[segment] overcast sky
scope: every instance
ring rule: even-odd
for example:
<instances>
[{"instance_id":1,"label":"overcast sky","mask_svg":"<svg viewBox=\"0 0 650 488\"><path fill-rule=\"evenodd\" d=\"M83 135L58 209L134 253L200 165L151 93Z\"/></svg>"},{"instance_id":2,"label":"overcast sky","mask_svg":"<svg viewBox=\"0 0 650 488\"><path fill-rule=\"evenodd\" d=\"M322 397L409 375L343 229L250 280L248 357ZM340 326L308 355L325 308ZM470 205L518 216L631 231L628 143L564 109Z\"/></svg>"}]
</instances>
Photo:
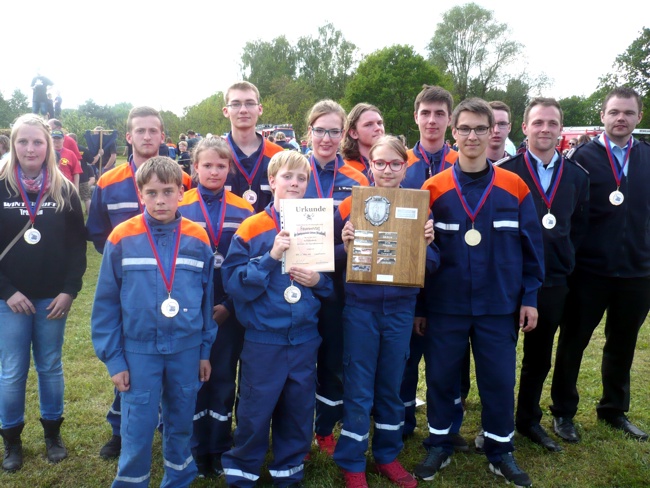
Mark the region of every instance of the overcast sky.
<instances>
[{"instance_id":1,"label":"overcast sky","mask_svg":"<svg viewBox=\"0 0 650 488\"><path fill-rule=\"evenodd\" d=\"M252 0L237 2L210 1L178 2L141 0L98 2L71 0L60 2L32 0L5 2L2 7L1 31L5 46L0 71L0 90L7 99L17 87L31 99L30 83L37 70L52 80L63 99L63 108L74 108L91 98L100 106L128 102L134 105L148 105L182 114L182 110L226 88L241 77L239 62L245 42L260 39L267 41L284 34L293 45L300 36L317 36L317 28L330 21L364 55L393 44L408 44L423 56L444 11L467 2L435 2L420 0L401 0L389 8L373 3L350 0L318 0L277 2ZM544 73L553 80L552 86L544 95L559 98L575 95L589 95L595 90L599 77L610 71L616 56L623 53L645 26L650 27L650 2L637 0L619 3L615 14L600 2L564 1L513 2L509 0L476 0L477 4L494 12L495 18L509 26L512 38L524 45L520 66L534 76Z\"/></svg>"}]
</instances>

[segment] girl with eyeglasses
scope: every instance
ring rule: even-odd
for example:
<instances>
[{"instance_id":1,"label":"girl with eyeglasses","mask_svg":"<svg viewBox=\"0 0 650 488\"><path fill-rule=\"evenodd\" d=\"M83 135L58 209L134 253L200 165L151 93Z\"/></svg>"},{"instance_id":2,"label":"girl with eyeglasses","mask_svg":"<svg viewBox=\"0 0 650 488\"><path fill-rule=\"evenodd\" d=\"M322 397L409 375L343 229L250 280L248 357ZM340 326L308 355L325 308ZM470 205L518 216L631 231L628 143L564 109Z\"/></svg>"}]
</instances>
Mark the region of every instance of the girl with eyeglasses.
<instances>
[{"instance_id":1,"label":"girl with eyeglasses","mask_svg":"<svg viewBox=\"0 0 650 488\"><path fill-rule=\"evenodd\" d=\"M345 283L345 307L343 311L344 361L343 425L334 455L334 460L342 470L347 487L367 487L365 472L371 412L374 420L372 451L378 471L400 487L409 488L417 486L415 478L404 469L397 459L403 447L404 404L400 397L400 388L408 354L419 288L353 283ZM385 188L399 188L406 173L407 150L397 137L384 136L373 145L369 153L370 166L375 186ZM342 201L335 214L335 237L337 244L337 254L347 259L347 254L353 251L350 244L354 239L355 227L350 218L353 196ZM427 270L432 273L439 261L435 247L427 247ZM429 246L434 239L433 220L428 220L424 228L423 237Z\"/></svg>"},{"instance_id":2,"label":"girl with eyeglasses","mask_svg":"<svg viewBox=\"0 0 650 488\"><path fill-rule=\"evenodd\" d=\"M335 293L323 301L319 318L319 332L323 340L318 353L315 434L316 442L320 450L332 456L336 442L332 433L335 425L341 420L343 412L343 385L341 380L343 372L343 337L342 325L343 293L342 270L346 263L336 263L337 270L333 277ZM321 100L314 105L307 116L308 138L313 150L309 160L312 173L304 198L333 198L335 209L347 197L351 194L351 187L359 185L368 186L368 180L363 174L345 163L339 152L339 147L343 137L346 115L344 109L337 103L331 100Z\"/></svg>"}]
</instances>

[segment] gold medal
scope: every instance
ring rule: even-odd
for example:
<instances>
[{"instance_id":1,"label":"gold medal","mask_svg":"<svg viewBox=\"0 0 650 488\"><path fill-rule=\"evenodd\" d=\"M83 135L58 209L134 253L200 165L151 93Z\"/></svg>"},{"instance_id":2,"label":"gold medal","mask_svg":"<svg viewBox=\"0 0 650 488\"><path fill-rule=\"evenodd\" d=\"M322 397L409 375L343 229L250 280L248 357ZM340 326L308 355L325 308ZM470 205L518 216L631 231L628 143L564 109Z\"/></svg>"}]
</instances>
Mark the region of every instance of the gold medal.
<instances>
[{"instance_id":1,"label":"gold medal","mask_svg":"<svg viewBox=\"0 0 650 488\"><path fill-rule=\"evenodd\" d=\"M33 245L37 244L41 239L41 234L36 228L35 230L33 227L24 232L24 239L28 244Z\"/></svg>"},{"instance_id":2,"label":"gold medal","mask_svg":"<svg viewBox=\"0 0 650 488\"><path fill-rule=\"evenodd\" d=\"M287 287L284 292L284 297L287 302L292 304L296 303L300 300L301 296L301 292L299 288L293 285Z\"/></svg>"},{"instance_id":3,"label":"gold medal","mask_svg":"<svg viewBox=\"0 0 650 488\"><path fill-rule=\"evenodd\" d=\"M472 228L465 233L464 238L465 242L470 246L477 246L481 241L482 237L479 231L473 228Z\"/></svg>"},{"instance_id":4,"label":"gold medal","mask_svg":"<svg viewBox=\"0 0 650 488\"><path fill-rule=\"evenodd\" d=\"M166 317L171 318L177 315L179 311L179 303L174 299L170 297L162 302L161 306L161 310L162 314Z\"/></svg>"},{"instance_id":5,"label":"gold medal","mask_svg":"<svg viewBox=\"0 0 650 488\"><path fill-rule=\"evenodd\" d=\"M618 190L614 190L616 191L611 192L609 196L609 200L612 205L617 206L621 205L624 201L624 197L623 193Z\"/></svg>"}]
</instances>

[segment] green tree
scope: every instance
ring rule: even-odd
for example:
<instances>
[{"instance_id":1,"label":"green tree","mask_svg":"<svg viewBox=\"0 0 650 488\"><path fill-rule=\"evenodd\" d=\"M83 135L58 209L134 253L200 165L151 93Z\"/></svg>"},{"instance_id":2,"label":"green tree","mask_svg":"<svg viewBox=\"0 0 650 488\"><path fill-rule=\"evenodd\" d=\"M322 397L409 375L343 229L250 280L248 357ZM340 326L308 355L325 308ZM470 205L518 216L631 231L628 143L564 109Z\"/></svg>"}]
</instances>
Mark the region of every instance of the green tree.
<instances>
[{"instance_id":1,"label":"green tree","mask_svg":"<svg viewBox=\"0 0 650 488\"><path fill-rule=\"evenodd\" d=\"M607 74L600 79L599 90L602 100L608 91L617 86L626 85L636 90L642 96L644 109L644 115L639 126L645 128L650 127L650 57L650 28L644 27L640 33L639 37L635 39L625 52L616 57L613 67L613 71Z\"/></svg>"},{"instance_id":2,"label":"green tree","mask_svg":"<svg viewBox=\"0 0 650 488\"><path fill-rule=\"evenodd\" d=\"M27 97L19 89L15 89L10 98L6 100L0 91L0 128L8 128L18 116L31 112Z\"/></svg>"},{"instance_id":3,"label":"green tree","mask_svg":"<svg viewBox=\"0 0 650 488\"><path fill-rule=\"evenodd\" d=\"M599 114L599 108L597 102L596 105L591 97L573 96L558 100L563 111L564 117L564 127L581 126L597 126L601 125Z\"/></svg>"},{"instance_id":4,"label":"green tree","mask_svg":"<svg viewBox=\"0 0 650 488\"><path fill-rule=\"evenodd\" d=\"M273 103L286 107L286 119L277 118L283 115L279 113L274 114L269 105L269 98L263 103L264 112L261 120L266 123L274 124L287 123L292 123L298 138L305 137L307 131L306 122L306 115L311 108L318 100L311 87L303 79L291 80L287 78L283 78L274 81L271 88Z\"/></svg>"},{"instance_id":5,"label":"green tree","mask_svg":"<svg viewBox=\"0 0 650 488\"><path fill-rule=\"evenodd\" d=\"M622 85L624 84L633 88L643 97L650 96L650 28L644 28L641 32L639 37L633 41L624 53L616 57L612 79L615 85Z\"/></svg>"},{"instance_id":6,"label":"green tree","mask_svg":"<svg viewBox=\"0 0 650 488\"><path fill-rule=\"evenodd\" d=\"M230 122L223 116L222 109L224 105L223 93L217 91L217 93L203 100L196 105L184 108L184 116L180 119L185 128L184 131L193 130L200 133L205 136L208 133L217 134L221 134L230 130Z\"/></svg>"},{"instance_id":7,"label":"green tree","mask_svg":"<svg viewBox=\"0 0 650 488\"><path fill-rule=\"evenodd\" d=\"M507 24L497 22L492 11L487 10L474 3L469 3L464 5L454 7L443 14L443 19L437 26L433 37L427 48L430 61L444 73L450 73L454 81L454 94L458 100L463 100L469 96L485 97L488 90L504 83L504 68L519 58L522 47L518 42L511 40Z\"/></svg>"},{"instance_id":8,"label":"green tree","mask_svg":"<svg viewBox=\"0 0 650 488\"><path fill-rule=\"evenodd\" d=\"M14 119L19 116L24 114L30 112L30 104L26 95L19 89L15 89L12 94L11 98L8 100L9 108Z\"/></svg>"},{"instance_id":9,"label":"green tree","mask_svg":"<svg viewBox=\"0 0 650 488\"><path fill-rule=\"evenodd\" d=\"M93 129L98 126L105 127L105 120L90 116L76 109L63 109L61 117L64 128L67 132L75 133L77 136L79 145L86 146L85 137L85 132ZM120 132L120 136L118 138L118 145L123 144L124 132Z\"/></svg>"},{"instance_id":10,"label":"green tree","mask_svg":"<svg viewBox=\"0 0 650 488\"><path fill-rule=\"evenodd\" d=\"M405 135L409 144L414 143L419 136L413 117L415 99L423 84L438 85L450 88L450 80L444 78L436 68L429 63L410 46L402 45L394 45L377 51L367 56L359 65L354 76L346 86L343 104L348 110L358 103L365 102L377 106L382 112L387 132Z\"/></svg>"},{"instance_id":11,"label":"green tree","mask_svg":"<svg viewBox=\"0 0 650 488\"><path fill-rule=\"evenodd\" d=\"M295 49L287 40L285 36L281 36L269 42L260 40L245 43L240 65L243 78L256 85L262 97L268 96L271 92L271 84L276 80L282 78L296 78L296 54Z\"/></svg>"},{"instance_id":12,"label":"green tree","mask_svg":"<svg viewBox=\"0 0 650 488\"><path fill-rule=\"evenodd\" d=\"M330 98L334 100L339 100L344 96L345 87L353 72L356 63L357 46L346 40L341 32L334 27L330 22L318 28L318 37L306 36L299 39L296 47L299 77L309 85L318 99Z\"/></svg>"}]
</instances>

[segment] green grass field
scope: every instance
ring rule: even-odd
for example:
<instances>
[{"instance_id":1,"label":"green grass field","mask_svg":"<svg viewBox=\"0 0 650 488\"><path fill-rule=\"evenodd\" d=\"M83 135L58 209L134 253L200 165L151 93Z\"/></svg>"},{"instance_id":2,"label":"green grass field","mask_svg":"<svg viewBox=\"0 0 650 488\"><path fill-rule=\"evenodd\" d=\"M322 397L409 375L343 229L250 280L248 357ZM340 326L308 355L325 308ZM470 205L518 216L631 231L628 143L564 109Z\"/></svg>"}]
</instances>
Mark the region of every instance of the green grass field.
<instances>
[{"instance_id":1,"label":"green grass field","mask_svg":"<svg viewBox=\"0 0 650 488\"><path fill-rule=\"evenodd\" d=\"M37 386L33 369L30 373L27 396L26 426L23 437L26 464L21 471L11 474L0 472L0 488L83 487L109 487L116 472L117 461L103 461L98 454L100 448L110 436L110 429L105 420L105 414L112 400L113 389L104 366L95 356L90 339L90 315L100 258L91 245L88 250L88 269L83 290L75 301L67 323L66 339L63 352L66 389L65 421L62 427L62 436L69 450L69 458L57 465L49 465L45 458L45 451L39 419ZM551 454L518 435L515 439L517 461L530 474L535 487L650 487L650 443L640 443L629 439L596 421L595 408L601 394L600 377L600 363L604 332L600 326L586 352L579 384L581 395L580 409L576 419L584 440L576 445L566 445L563 453ZM483 487L502 486L506 483L489 472L485 457L471 452L453 455L451 464L432 482L422 482L420 486L459 487ZM641 332L632 373L632 402L630 418L645 430L650 430L650 390L647 385L650 374L650 331L646 325ZM343 480L332 460L312 449L312 461L306 466L306 487L324 487L343 486ZM421 443L426 434L425 407L420 407L418 414L419 428L414 437L407 442L400 459L407 469L412 469L425 455ZM461 432L471 443L478 429L480 408L476 387L474 383L468 401L466 418ZM151 486L159 486L162 475L162 464L160 436L155 434ZM372 460L368 460L369 483L372 488L394 486L374 473ZM197 480L192 487L224 487L226 482L219 480ZM259 486L271 486L268 474L264 474ZM547 384L542 401L544 407L550 403ZM542 422L550 430L551 417L548 413ZM419 397L424 398L423 381Z\"/></svg>"}]
</instances>

